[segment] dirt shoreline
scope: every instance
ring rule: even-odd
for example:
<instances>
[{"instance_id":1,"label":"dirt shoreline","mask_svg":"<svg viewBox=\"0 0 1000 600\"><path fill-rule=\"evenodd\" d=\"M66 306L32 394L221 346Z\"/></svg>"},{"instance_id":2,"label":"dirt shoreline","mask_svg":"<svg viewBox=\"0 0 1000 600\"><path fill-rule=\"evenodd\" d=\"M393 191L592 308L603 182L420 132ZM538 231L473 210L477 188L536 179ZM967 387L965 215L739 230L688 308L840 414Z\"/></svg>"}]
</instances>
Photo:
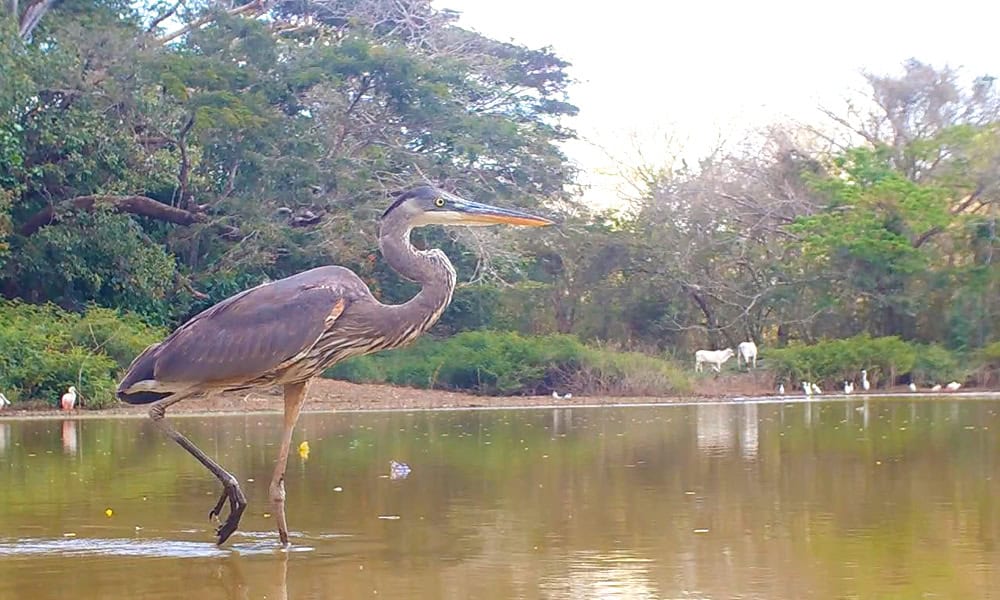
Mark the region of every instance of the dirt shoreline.
<instances>
[{"instance_id":1,"label":"dirt shoreline","mask_svg":"<svg viewBox=\"0 0 1000 600\"><path fill-rule=\"evenodd\" d=\"M575 396L570 399L555 399L550 396L531 396L497 397L373 384L359 384L327 379L318 379L311 382L303 412L344 412L527 408L680 404L751 401L803 401L803 396L792 394L781 396L767 390L739 390L743 393L722 393L715 384L708 390L681 397L637 397ZM283 405L280 388L244 393L231 393L188 399L170 408L170 415L192 415L246 413L282 413ZM70 414L51 408L27 407L6 409L0 413L0 419L37 418L79 418L117 416L146 417L147 406L120 405L98 410L77 410ZM1000 398L1000 390L972 390L953 393L924 391L913 393L904 388L872 394L852 394L851 399L906 396L915 398L950 397ZM827 393L813 400L849 398L843 394Z\"/></svg>"}]
</instances>

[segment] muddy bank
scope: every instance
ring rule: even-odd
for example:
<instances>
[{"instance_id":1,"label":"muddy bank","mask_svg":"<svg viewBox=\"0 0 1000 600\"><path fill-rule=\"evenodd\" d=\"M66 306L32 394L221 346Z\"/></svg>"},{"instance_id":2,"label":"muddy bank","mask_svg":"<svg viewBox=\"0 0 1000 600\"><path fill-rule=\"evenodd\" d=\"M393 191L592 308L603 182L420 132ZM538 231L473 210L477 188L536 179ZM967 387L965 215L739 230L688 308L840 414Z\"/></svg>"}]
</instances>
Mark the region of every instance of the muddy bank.
<instances>
[{"instance_id":1,"label":"muddy bank","mask_svg":"<svg viewBox=\"0 0 1000 600\"><path fill-rule=\"evenodd\" d=\"M792 393L781 396L761 385L747 385L746 378L740 386L724 378L703 380L694 394L671 397L621 397L577 395L570 399L555 399L549 396L496 397L383 385L359 384L327 379L316 379L311 383L303 411L334 411L454 409L459 408L520 408L529 407L660 404L770 399L774 400L802 398ZM280 387L248 393L229 393L188 399L170 408L170 414L204 413L282 412L283 404ZM954 397L1000 397L1000 391L964 390L958 393L938 392L911 393L905 388L883 391L869 396ZM99 410L76 410L73 414L80 417L118 415L146 416L147 406L119 405ZM37 417L67 417L66 413L51 408L8 408L0 413L0 418ZM832 399L845 396L831 392L815 398ZM859 400L862 394L854 394Z\"/></svg>"}]
</instances>

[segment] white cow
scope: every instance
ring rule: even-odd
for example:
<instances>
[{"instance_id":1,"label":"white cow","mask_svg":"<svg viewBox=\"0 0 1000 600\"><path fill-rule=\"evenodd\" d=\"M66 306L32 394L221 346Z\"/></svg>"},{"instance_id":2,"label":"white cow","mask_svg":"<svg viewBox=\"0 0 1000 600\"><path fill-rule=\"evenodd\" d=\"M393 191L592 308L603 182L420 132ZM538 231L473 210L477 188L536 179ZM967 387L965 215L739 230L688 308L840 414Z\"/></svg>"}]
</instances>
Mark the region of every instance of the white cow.
<instances>
[{"instance_id":1,"label":"white cow","mask_svg":"<svg viewBox=\"0 0 1000 600\"><path fill-rule=\"evenodd\" d=\"M695 371L699 372L703 371L703 363L707 363L711 364L716 372L721 372L721 366L730 358L735 355L731 347L726 349L713 351L707 350L699 350L695 352L696 362Z\"/></svg>"},{"instance_id":2,"label":"white cow","mask_svg":"<svg viewBox=\"0 0 1000 600\"><path fill-rule=\"evenodd\" d=\"M749 369L752 359L753 368L756 368L757 347L753 341L747 341L739 343L738 347L738 352L737 356L738 366L739 368L741 358L746 363Z\"/></svg>"}]
</instances>

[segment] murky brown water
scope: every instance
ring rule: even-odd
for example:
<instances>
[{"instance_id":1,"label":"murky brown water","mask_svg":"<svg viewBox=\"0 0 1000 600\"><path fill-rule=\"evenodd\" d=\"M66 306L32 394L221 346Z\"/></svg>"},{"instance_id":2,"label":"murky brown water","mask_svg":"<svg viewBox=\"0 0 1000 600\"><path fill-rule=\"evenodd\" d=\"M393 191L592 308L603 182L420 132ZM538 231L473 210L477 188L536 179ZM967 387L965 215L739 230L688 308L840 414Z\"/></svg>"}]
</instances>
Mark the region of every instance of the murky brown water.
<instances>
[{"instance_id":1,"label":"murky brown water","mask_svg":"<svg viewBox=\"0 0 1000 600\"><path fill-rule=\"evenodd\" d=\"M217 483L196 461L142 420L0 421L0 598L448 598L632 598L988 598L998 594L1000 555L1000 402L919 400L799 404L668 406L649 408L303 415L294 442L309 441L308 459L292 454L287 483L292 552L279 551L266 499L280 416L176 418L177 426L242 479L250 504L240 529L222 549L215 546L207 514L218 494ZM388 478L390 459L406 463L413 469L405 479Z\"/></svg>"}]
</instances>

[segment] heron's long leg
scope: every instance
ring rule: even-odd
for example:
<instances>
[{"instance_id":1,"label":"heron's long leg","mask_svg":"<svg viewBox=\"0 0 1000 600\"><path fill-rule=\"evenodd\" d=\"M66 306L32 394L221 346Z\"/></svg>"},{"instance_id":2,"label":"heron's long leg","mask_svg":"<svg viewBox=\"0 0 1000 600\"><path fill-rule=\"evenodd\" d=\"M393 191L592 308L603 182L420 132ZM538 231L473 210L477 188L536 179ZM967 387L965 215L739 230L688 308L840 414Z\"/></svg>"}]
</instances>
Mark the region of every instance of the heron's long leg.
<instances>
[{"instance_id":1,"label":"heron's long leg","mask_svg":"<svg viewBox=\"0 0 1000 600\"><path fill-rule=\"evenodd\" d=\"M210 517L218 516L226 499L230 501L230 514L226 521L217 530L218 544L223 544L237 528L247 504L246 498L236 478L208 456L164 419L166 408L194 394L188 392L180 392L151 404L149 415L156 426L198 460L217 477L222 484L224 489L219 501L210 513Z\"/></svg>"},{"instance_id":2,"label":"heron's long leg","mask_svg":"<svg viewBox=\"0 0 1000 600\"><path fill-rule=\"evenodd\" d=\"M279 536L282 546L289 546L288 533L284 509L285 492L284 485L284 478L293 431L305 398L308 382L288 384L284 385L284 425L282 438L278 456L269 488L270 496L274 506Z\"/></svg>"}]
</instances>

